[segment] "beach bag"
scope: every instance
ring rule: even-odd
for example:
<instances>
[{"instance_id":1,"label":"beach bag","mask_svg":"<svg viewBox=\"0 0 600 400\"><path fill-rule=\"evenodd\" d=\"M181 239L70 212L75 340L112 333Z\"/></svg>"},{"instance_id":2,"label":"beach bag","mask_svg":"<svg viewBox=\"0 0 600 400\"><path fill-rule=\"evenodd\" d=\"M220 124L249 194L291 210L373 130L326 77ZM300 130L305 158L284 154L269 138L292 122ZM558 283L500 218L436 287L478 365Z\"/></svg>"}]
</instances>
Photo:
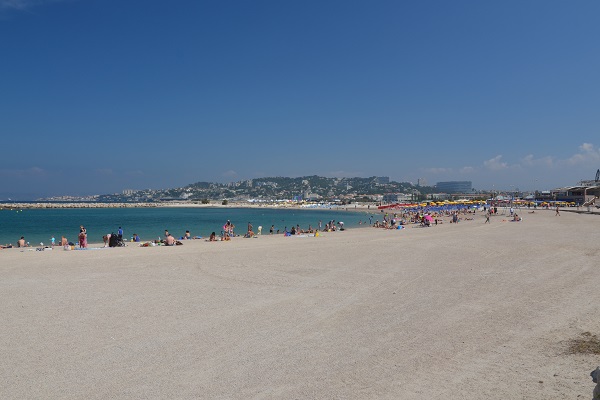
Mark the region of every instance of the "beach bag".
<instances>
[{"instance_id":1,"label":"beach bag","mask_svg":"<svg viewBox=\"0 0 600 400\"><path fill-rule=\"evenodd\" d=\"M119 243L119 239L118 236L113 233L112 233L110 238L109 241L109 247L118 247Z\"/></svg>"}]
</instances>

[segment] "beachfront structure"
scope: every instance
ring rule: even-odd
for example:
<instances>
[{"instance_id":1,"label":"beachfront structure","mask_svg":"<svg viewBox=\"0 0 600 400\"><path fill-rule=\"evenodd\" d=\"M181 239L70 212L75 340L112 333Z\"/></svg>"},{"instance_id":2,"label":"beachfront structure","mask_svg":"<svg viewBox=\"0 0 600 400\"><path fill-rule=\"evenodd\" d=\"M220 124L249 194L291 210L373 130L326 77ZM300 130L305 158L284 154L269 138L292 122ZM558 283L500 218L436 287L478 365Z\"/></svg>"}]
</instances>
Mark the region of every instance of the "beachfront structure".
<instances>
[{"instance_id":1,"label":"beachfront structure","mask_svg":"<svg viewBox=\"0 0 600 400\"><path fill-rule=\"evenodd\" d=\"M456 200L460 199L475 200L479 199L488 198L492 196L490 193L480 192L471 192L469 193L434 193L426 195L426 199L433 200Z\"/></svg>"},{"instance_id":2,"label":"beachfront structure","mask_svg":"<svg viewBox=\"0 0 600 400\"><path fill-rule=\"evenodd\" d=\"M541 200L552 200L559 201L574 202L581 205L597 197L600 197L600 183L596 182L592 185L581 185L555 189L549 192L549 196L536 196L536 199Z\"/></svg>"},{"instance_id":3,"label":"beachfront structure","mask_svg":"<svg viewBox=\"0 0 600 400\"><path fill-rule=\"evenodd\" d=\"M579 185L554 189L554 190L547 192L542 192L535 198L538 200L550 200L572 202L581 205L596 198L600 198L600 169L597 169L595 180L583 180L579 182Z\"/></svg>"},{"instance_id":4,"label":"beachfront structure","mask_svg":"<svg viewBox=\"0 0 600 400\"><path fill-rule=\"evenodd\" d=\"M380 201L384 204L388 204L402 202L407 202L405 203L417 201L421 195L418 191L411 193L387 193L379 197L375 196L371 196L372 200Z\"/></svg>"},{"instance_id":5,"label":"beachfront structure","mask_svg":"<svg viewBox=\"0 0 600 400\"><path fill-rule=\"evenodd\" d=\"M437 191L447 193L470 193L472 190L472 181L448 181L446 182L438 182L435 187L436 187Z\"/></svg>"}]
</instances>

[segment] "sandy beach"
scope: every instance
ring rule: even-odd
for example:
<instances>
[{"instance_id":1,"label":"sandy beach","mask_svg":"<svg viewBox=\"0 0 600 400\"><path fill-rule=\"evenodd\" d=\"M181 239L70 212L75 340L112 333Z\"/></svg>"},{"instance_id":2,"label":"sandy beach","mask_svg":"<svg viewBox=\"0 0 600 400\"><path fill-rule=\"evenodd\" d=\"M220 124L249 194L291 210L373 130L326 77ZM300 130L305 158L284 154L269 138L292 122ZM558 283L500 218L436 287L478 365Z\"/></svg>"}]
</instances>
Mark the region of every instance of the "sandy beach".
<instances>
[{"instance_id":1,"label":"sandy beach","mask_svg":"<svg viewBox=\"0 0 600 400\"><path fill-rule=\"evenodd\" d=\"M492 216L490 225L480 213L474 221L392 231L370 228L325 233L320 237L263 236L257 239L236 238L230 242L187 241L179 247L133 247L79 251L11 249L0 250L0 351L0 398L7 399L556 399L591 398L594 385L588 375L600 362L600 356L568 353L567 343L587 332L600 335L600 318L598 314L600 216L540 210L532 214L522 211L523 222L508 222L505 215Z\"/></svg>"}]
</instances>

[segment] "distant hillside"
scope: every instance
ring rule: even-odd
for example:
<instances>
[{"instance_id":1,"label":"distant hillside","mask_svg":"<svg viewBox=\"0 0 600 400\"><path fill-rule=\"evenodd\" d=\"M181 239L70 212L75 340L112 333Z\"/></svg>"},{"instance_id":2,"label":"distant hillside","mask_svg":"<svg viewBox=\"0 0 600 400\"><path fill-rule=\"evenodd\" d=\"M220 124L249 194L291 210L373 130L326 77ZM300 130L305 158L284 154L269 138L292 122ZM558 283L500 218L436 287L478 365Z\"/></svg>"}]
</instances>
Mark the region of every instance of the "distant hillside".
<instances>
[{"instance_id":1,"label":"distant hillside","mask_svg":"<svg viewBox=\"0 0 600 400\"><path fill-rule=\"evenodd\" d=\"M141 201L145 202L179 200L201 201L212 200L246 200L250 199L270 201L295 199L332 201L342 199L346 201L371 201L376 200L385 194L394 193L402 193L409 194L419 197L429 193L433 193L434 188L426 186L416 186L409 182L400 182L390 181L388 177L350 178L327 178L314 175L294 178L286 177L266 177L227 183L203 182L197 182L184 187L159 190L150 189L134 191L129 190L122 194L110 194L93 196L93 201L110 202L116 202ZM60 198L44 199L45 200L60 200Z\"/></svg>"}]
</instances>

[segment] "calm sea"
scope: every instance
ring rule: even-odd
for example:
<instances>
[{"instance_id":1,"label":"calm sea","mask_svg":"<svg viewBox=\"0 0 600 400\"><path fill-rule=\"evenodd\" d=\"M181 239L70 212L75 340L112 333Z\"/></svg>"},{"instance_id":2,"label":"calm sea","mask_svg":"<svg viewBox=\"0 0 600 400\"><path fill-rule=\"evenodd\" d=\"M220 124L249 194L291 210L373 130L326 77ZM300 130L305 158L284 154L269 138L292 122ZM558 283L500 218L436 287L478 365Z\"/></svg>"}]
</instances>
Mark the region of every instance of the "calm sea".
<instances>
[{"instance_id":1,"label":"calm sea","mask_svg":"<svg viewBox=\"0 0 600 400\"><path fill-rule=\"evenodd\" d=\"M177 238L184 235L185 231L189 230L192 236L208 237L213 230L219 235L227 219L236 225L236 233L246 233L248 222L252 222L255 232L259 225L263 227L263 234L268 234L271 224L283 232L284 228L298 225L305 230L310 225L316 228L320 219L324 225L330 220L343 221L346 227L359 227L359 221L368 221L369 214L332 209L320 210L312 210L229 208L112 208L90 209L46 209L0 210L0 244L15 243L22 235L33 247L41 243L50 244L50 239L53 235L58 242L63 234L70 241L75 241L81 224L87 228L89 243L101 243L103 235L117 231L120 225L124 231L124 237L128 239L136 232L143 241L162 238L166 229Z\"/></svg>"}]
</instances>

